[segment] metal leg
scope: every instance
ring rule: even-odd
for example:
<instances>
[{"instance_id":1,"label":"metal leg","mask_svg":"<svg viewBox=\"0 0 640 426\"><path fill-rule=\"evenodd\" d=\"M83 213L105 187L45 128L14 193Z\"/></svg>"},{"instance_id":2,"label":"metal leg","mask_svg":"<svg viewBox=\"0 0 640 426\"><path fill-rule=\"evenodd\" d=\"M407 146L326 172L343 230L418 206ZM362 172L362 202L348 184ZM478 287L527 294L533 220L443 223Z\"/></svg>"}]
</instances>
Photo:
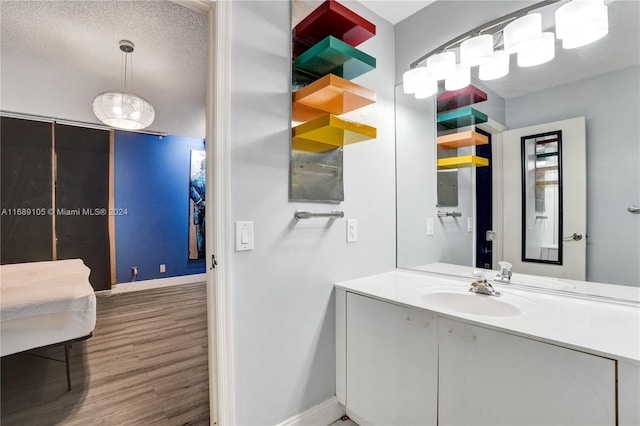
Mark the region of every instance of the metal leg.
<instances>
[{"instance_id":1,"label":"metal leg","mask_svg":"<svg viewBox=\"0 0 640 426\"><path fill-rule=\"evenodd\" d=\"M71 389L70 369L69 360L69 349L71 345L68 343L64 345L65 351L65 357L66 371L67 379L68 391L72 390Z\"/></svg>"}]
</instances>

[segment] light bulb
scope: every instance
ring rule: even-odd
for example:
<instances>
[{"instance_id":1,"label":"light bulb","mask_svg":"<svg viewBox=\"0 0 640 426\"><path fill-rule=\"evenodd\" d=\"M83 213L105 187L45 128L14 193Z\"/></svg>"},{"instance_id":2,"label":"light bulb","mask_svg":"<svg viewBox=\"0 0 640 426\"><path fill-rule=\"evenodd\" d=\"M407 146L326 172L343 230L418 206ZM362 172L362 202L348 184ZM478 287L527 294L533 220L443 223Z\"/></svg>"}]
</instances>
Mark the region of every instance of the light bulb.
<instances>
[{"instance_id":1,"label":"light bulb","mask_svg":"<svg viewBox=\"0 0 640 426\"><path fill-rule=\"evenodd\" d=\"M412 94L416 92L417 83L423 76L426 77L427 71L425 67L417 67L406 71L403 75L403 89L405 94Z\"/></svg>"},{"instance_id":2,"label":"light bulb","mask_svg":"<svg viewBox=\"0 0 640 426\"><path fill-rule=\"evenodd\" d=\"M480 65L491 61L493 57L493 36L488 34L473 37L463 42L460 46L460 64L468 67Z\"/></svg>"},{"instance_id":3,"label":"light bulb","mask_svg":"<svg viewBox=\"0 0 640 426\"><path fill-rule=\"evenodd\" d=\"M503 31L504 41L504 49L506 53L517 53L526 50L539 43L542 38L542 22L540 13L531 13L515 20L506 26Z\"/></svg>"},{"instance_id":4,"label":"light bulb","mask_svg":"<svg viewBox=\"0 0 640 426\"><path fill-rule=\"evenodd\" d=\"M542 41L536 45L526 50L522 51L517 54L517 65L520 67L529 67L539 65L551 61L555 56L555 35L551 32L546 32L542 34Z\"/></svg>"},{"instance_id":5,"label":"light bulb","mask_svg":"<svg viewBox=\"0 0 640 426\"><path fill-rule=\"evenodd\" d=\"M457 63L455 72L445 79L445 89L448 91L458 90L464 88L470 84L470 68Z\"/></svg>"},{"instance_id":6,"label":"light bulb","mask_svg":"<svg viewBox=\"0 0 640 426\"><path fill-rule=\"evenodd\" d=\"M509 72L510 59L510 55L504 52L504 50L500 50L494 52L492 61L485 64L480 65L479 70L479 79L484 81L493 80L506 76Z\"/></svg>"},{"instance_id":7,"label":"light bulb","mask_svg":"<svg viewBox=\"0 0 640 426\"><path fill-rule=\"evenodd\" d=\"M605 36L608 32L608 9L602 0L574 0L559 8L555 13L557 38L562 40L563 48L568 49L580 47L591 43Z\"/></svg>"},{"instance_id":8,"label":"light bulb","mask_svg":"<svg viewBox=\"0 0 640 426\"><path fill-rule=\"evenodd\" d=\"M428 77L434 80L441 80L447 78L451 74L455 72L456 66L456 61L455 52L443 52L430 56L426 61Z\"/></svg>"}]
</instances>

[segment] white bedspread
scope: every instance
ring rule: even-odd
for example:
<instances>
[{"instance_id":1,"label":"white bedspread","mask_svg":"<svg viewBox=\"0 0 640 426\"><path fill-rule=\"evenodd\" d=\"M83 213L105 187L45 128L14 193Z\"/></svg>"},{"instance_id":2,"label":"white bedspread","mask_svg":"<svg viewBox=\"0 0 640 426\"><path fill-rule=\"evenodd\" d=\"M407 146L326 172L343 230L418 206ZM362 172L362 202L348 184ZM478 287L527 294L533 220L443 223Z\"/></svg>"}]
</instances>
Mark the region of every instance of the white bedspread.
<instances>
[{"instance_id":1,"label":"white bedspread","mask_svg":"<svg viewBox=\"0 0 640 426\"><path fill-rule=\"evenodd\" d=\"M94 329L96 316L96 298L88 279L90 271L80 259L65 260L5 265L0 266L0 325L1 337L0 352L2 356L33 348L60 342L87 335Z\"/></svg>"}]
</instances>

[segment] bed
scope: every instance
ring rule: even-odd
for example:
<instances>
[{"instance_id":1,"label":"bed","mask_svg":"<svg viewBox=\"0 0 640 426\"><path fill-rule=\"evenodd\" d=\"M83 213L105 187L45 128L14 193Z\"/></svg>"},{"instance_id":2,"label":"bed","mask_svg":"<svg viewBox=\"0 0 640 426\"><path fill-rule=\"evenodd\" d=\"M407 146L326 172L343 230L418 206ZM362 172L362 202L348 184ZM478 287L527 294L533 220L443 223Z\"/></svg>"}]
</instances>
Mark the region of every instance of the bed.
<instances>
[{"instance_id":1,"label":"bed","mask_svg":"<svg viewBox=\"0 0 640 426\"><path fill-rule=\"evenodd\" d=\"M91 337L96 321L96 298L92 287L89 282L90 269L79 259L63 260L4 265L0 266L0 355L5 356L37 348L58 345L65 345L65 360L67 367L67 383L70 390L69 361L68 353L70 344Z\"/></svg>"}]
</instances>

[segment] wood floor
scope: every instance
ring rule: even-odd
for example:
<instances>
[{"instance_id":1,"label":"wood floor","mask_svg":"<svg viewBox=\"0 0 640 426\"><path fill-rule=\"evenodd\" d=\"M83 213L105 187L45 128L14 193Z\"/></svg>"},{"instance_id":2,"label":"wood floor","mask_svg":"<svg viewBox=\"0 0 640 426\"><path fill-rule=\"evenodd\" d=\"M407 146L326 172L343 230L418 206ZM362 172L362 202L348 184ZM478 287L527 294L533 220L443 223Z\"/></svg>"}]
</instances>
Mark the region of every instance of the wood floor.
<instances>
[{"instance_id":1,"label":"wood floor","mask_svg":"<svg viewBox=\"0 0 640 426\"><path fill-rule=\"evenodd\" d=\"M97 324L92 338L71 348L71 370L72 390L67 393L65 363L53 361L29 354L18 354L1 358L1 391L0 422L2 426L23 425L209 425L206 294L204 283L178 286L98 297L97 306ZM62 347L37 351L36 354L64 360L64 351Z\"/></svg>"}]
</instances>

